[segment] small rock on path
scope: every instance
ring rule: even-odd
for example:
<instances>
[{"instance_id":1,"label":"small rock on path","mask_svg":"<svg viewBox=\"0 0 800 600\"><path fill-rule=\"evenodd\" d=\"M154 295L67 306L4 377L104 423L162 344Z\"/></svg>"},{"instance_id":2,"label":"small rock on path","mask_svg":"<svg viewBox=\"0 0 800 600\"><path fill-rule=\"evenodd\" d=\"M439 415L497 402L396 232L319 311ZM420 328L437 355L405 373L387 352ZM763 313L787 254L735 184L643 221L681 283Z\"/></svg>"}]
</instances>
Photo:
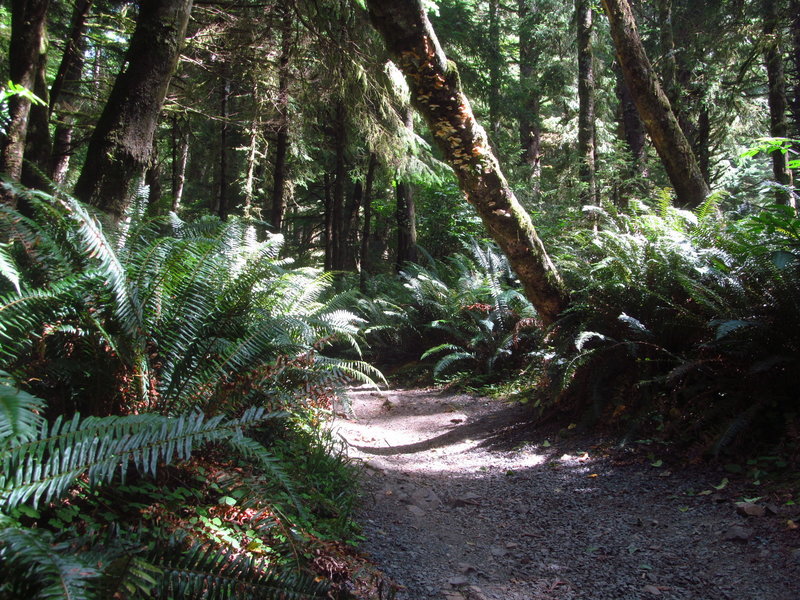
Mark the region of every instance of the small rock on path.
<instances>
[{"instance_id":1,"label":"small rock on path","mask_svg":"<svg viewBox=\"0 0 800 600\"><path fill-rule=\"evenodd\" d=\"M366 538L362 548L400 587L396 600L628 600L791 600L800 598L800 565L794 558L800 539L792 546L772 535L764 520L772 518L779 529L782 516L760 517L761 528L753 529L753 519L730 502L718 502L695 493L714 483L712 475L675 473L666 477L648 464L621 465L589 451L592 440L541 440L501 451L497 445L524 417L524 408L482 398L427 390L398 390L382 392L360 387L350 392L353 415L334 424L348 443L351 456L364 460L362 521Z\"/></svg>"}]
</instances>

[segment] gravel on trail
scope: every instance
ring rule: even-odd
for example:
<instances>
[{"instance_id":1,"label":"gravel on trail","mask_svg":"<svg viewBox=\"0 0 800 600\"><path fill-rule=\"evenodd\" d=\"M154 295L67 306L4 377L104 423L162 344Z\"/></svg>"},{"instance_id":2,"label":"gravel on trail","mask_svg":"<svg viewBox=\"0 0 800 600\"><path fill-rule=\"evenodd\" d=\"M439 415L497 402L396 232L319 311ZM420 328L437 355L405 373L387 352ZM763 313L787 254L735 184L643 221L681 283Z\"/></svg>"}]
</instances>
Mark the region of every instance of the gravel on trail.
<instances>
[{"instance_id":1,"label":"gravel on trail","mask_svg":"<svg viewBox=\"0 0 800 600\"><path fill-rule=\"evenodd\" d=\"M524 442L516 433L526 417L525 407L472 396L432 390L394 390L385 392L363 387L349 392L352 413L334 424L348 444L350 456L364 461L362 521L364 528L363 550L397 585L396 600L570 600L575 599L608 600L800 600L800 530L789 528L800 519L799 506L734 505L735 499L716 491L722 477L715 469L672 472L657 460L621 460L619 452L604 452L592 438L530 436Z\"/></svg>"}]
</instances>

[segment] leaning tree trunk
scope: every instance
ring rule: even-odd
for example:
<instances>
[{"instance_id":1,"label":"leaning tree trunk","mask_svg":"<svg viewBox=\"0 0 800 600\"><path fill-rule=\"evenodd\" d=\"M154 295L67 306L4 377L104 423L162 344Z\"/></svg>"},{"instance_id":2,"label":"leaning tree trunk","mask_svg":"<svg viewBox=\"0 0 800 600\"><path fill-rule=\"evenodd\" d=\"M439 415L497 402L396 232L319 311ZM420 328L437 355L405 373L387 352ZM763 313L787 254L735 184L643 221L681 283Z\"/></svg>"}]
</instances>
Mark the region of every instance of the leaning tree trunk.
<instances>
[{"instance_id":1,"label":"leaning tree trunk","mask_svg":"<svg viewBox=\"0 0 800 600\"><path fill-rule=\"evenodd\" d=\"M681 128L666 96L646 55L638 32L628 0L603 0L603 5L609 20L611 33L623 75L640 115L658 153L677 196L677 204L686 207L697 207L705 200L709 190L692 149Z\"/></svg>"},{"instance_id":2,"label":"leaning tree trunk","mask_svg":"<svg viewBox=\"0 0 800 600\"><path fill-rule=\"evenodd\" d=\"M405 75L411 90L412 101L427 122L439 147L458 178L459 184L467 199L475 208L490 234L502 248L523 285L526 294L546 324L551 324L568 305L568 296L563 283L534 228L529 216L520 205L510 188L488 143L485 131L476 121L467 98L463 93L455 65L448 61L437 39L420 0L367 0L371 21L383 37L392 56Z\"/></svg>"},{"instance_id":3,"label":"leaning tree trunk","mask_svg":"<svg viewBox=\"0 0 800 600\"><path fill-rule=\"evenodd\" d=\"M40 57L40 51L45 35L45 20L50 0L11 0L11 36L9 48L9 78L12 83L20 85L28 90L33 91ZM5 135L0 141L0 171L13 181L19 181L22 173L22 166L31 105L30 100L21 96L12 96L8 103L9 124ZM2 191L0 197L4 202L13 203L14 199L10 192Z\"/></svg>"},{"instance_id":4,"label":"leaning tree trunk","mask_svg":"<svg viewBox=\"0 0 800 600\"><path fill-rule=\"evenodd\" d=\"M140 178L148 164L157 123L170 81L175 70L191 10L192 0L141 0L136 26L126 56L126 66L117 78L90 140L85 163L75 188L75 193L78 198L100 208L116 220L121 217L130 201L136 181Z\"/></svg>"},{"instance_id":5,"label":"leaning tree trunk","mask_svg":"<svg viewBox=\"0 0 800 600\"><path fill-rule=\"evenodd\" d=\"M578 140L578 152L581 160L580 169L580 178L583 185L581 196L583 202L596 203L597 199L595 174L596 168L595 150L596 146L595 137L595 86L592 49L593 15L590 0L576 0L577 37L578 49L578 85L579 107Z\"/></svg>"},{"instance_id":6,"label":"leaning tree trunk","mask_svg":"<svg viewBox=\"0 0 800 600\"><path fill-rule=\"evenodd\" d=\"M762 8L763 12L763 29L766 40L765 60L768 79L768 101L770 113L770 134L774 137L784 138L788 136L788 120L787 116L788 106L778 23L778 10L775 0L763 0ZM792 190L792 172L789 167L789 153L775 151L771 154L774 178L778 185L775 191L776 203L786 205L795 206Z\"/></svg>"}]
</instances>

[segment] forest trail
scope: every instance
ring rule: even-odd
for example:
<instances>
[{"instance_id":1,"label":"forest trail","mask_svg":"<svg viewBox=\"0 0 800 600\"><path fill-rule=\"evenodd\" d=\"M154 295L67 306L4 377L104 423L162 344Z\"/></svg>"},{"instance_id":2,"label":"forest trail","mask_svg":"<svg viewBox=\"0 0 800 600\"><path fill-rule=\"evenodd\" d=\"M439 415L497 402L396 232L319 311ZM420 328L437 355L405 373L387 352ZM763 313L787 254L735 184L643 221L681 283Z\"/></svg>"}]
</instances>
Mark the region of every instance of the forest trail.
<instances>
[{"instance_id":1,"label":"forest trail","mask_svg":"<svg viewBox=\"0 0 800 600\"><path fill-rule=\"evenodd\" d=\"M350 455L364 461L362 522L366 539L361 548L399 585L396 600L568 600L572 599L791 600L800 597L800 533L786 530L786 519L797 518L798 507L776 507L778 514L750 518L737 514L734 498L714 489L723 476L715 471L673 473L642 458L642 454L608 453L587 438L549 439L524 423L525 407L467 395L431 390L393 390L381 393L364 387L350 391L353 415L334 424L349 445Z\"/></svg>"}]
</instances>

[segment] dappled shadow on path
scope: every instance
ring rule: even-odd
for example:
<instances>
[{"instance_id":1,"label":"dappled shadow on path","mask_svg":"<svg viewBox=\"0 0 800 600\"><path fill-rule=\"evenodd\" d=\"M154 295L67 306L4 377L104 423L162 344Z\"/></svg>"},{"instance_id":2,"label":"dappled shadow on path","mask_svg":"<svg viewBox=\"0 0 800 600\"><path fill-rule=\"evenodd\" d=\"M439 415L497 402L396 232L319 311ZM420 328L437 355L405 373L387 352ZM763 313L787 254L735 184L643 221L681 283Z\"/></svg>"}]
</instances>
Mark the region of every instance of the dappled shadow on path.
<instances>
[{"instance_id":1,"label":"dappled shadow on path","mask_svg":"<svg viewBox=\"0 0 800 600\"><path fill-rule=\"evenodd\" d=\"M610 600L660 598L677 600L747 598L782 600L792 597L799 572L787 559L788 553L767 536L755 536L745 545L723 540L725 531L741 522L734 511L695 493L717 481L693 481L688 476L679 478L644 463L621 468L590 447L593 440L537 439L526 408L460 395L417 390L353 394L358 420L341 421L342 433L351 445L352 456L363 461L365 549L387 573L404 586L397 600L571 600L575 599Z\"/></svg>"}]
</instances>

